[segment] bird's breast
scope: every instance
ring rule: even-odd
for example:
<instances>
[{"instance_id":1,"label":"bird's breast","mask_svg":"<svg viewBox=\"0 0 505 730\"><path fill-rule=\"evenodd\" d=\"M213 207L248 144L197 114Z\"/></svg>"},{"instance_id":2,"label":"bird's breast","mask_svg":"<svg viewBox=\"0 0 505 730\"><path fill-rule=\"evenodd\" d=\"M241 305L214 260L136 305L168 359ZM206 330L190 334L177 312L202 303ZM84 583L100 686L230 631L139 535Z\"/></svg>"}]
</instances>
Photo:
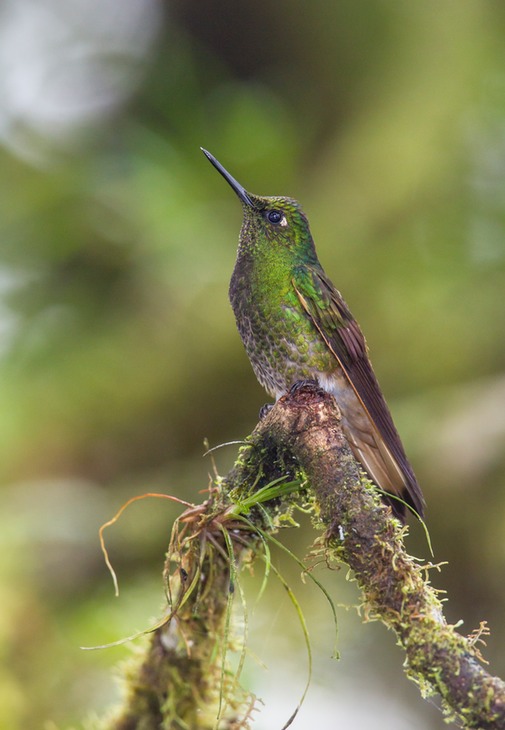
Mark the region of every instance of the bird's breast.
<instances>
[{"instance_id":1,"label":"bird's breast","mask_svg":"<svg viewBox=\"0 0 505 730\"><path fill-rule=\"evenodd\" d=\"M331 373L337 363L318 332L304 311L289 280L282 285L270 286L259 284L245 272L235 270L230 285L230 299L240 335L257 378L270 395L278 398L297 380L317 377L318 373Z\"/></svg>"}]
</instances>

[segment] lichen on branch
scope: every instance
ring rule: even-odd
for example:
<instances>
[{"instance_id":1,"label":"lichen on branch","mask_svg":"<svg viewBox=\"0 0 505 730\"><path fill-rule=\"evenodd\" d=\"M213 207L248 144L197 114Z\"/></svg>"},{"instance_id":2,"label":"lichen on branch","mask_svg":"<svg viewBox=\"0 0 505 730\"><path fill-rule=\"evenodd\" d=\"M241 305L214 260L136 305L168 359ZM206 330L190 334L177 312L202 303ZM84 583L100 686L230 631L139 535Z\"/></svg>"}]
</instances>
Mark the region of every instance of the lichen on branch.
<instances>
[{"instance_id":1,"label":"lichen on branch","mask_svg":"<svg viewBox=\"0 0 505 730\"><path fill-rule=\"evenodd\" d=\"M116 730L154 730L163 727L197 730L216 727L216 717L220 713L219 729L228 730L248 727L255 698L243 692L221 659L233 643L229 629L230 592L235 588L234 576L244 563L253 561L265 547L265 537L288 518L298 499L309 500L325 530L325 549L329 556L349 566L361 590L367 617L379 620L394 631L406 655L406 674L419 685L423 696L440 694L445 714L469 728L505 730L505 683L482 668L475 636L464 637L444 620L441 601L428 581L428 569L406 553L404 542L405 528L395 519L354 458L341 429L340 414L333 398L310 384L287 393L261 420L241 450L232 471L210 490L210 499L179 517L168 553L165 575L170 597L167 622L153 633L144 657L128 672L126 705L107 727Z\"/></svg>"}]
</instances>

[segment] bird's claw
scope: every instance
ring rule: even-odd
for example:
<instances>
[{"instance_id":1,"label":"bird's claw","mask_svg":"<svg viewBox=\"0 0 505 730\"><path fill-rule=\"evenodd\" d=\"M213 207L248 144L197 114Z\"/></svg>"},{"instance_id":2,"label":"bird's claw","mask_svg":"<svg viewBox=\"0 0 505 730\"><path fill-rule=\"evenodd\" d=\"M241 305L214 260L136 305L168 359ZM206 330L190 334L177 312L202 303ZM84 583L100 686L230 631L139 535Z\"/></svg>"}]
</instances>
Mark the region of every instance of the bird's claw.
<instances>
[{"instance_id":1,"label":"bird's claw","mask_svg":"<svg viewBox=\"0 0 505 730\"><path fill-rule=\"evenodd\" d=\"M297 380L289 389L289 394L292 395L296 393L300 390L318 391L321 389L319 385L316 380L312 379Z\"/></svg>"},{"instance_id":2,"label":"bird's claw","mask_svg":"<svg viewBox=\"0 0 505 730\"><path fill-rule=\"evenodd\" d=\"M259 413L259 420L263 420L266 416L272 409L274 405L275 404L266 403L260 408Z\"/></svg>"}]
</instances>

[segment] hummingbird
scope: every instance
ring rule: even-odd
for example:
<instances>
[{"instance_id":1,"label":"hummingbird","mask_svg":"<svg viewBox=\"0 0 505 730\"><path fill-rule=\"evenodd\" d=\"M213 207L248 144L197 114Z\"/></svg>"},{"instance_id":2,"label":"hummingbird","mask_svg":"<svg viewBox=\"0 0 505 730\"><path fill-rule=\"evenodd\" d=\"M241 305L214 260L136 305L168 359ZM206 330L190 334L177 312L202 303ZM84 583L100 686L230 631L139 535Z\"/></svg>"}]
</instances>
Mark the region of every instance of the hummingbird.
<instances>
[{"instance_id":1,"label":"hummingbird","mask_svg":"<svg viewBox=\"0 0 505 730\"><path fill-rule=\"evenodd\" d=\"M208 159L229 184L242 203L243 217L236 261L229 287L229 296L239 332L257 379L269 394L277 400L300 380L315 380L322 389L333 395L341 413L343 431L354 455L372 481L382 490L395 515L404 523L407 504L422 518L424 500L371 364L364 335L343 298L324 271L317 256L307 217L296 200L282 196L260 196L249 193L209 152L201 148Z\"/></svg>"}]
</instances>

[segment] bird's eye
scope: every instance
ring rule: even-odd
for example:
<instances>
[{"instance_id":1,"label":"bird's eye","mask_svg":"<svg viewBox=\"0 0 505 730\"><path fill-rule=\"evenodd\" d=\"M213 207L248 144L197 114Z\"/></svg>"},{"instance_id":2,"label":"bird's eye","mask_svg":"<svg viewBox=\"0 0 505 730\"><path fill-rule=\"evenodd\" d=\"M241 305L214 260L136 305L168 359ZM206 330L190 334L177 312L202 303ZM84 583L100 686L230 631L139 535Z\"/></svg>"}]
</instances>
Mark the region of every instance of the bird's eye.
<instances>
[{"instance_id":1,"label":"bird's eye","mask_svg":"<svg viewBox=\"0 0 505 730\"><path fill-rule=\"evenodd\" d=\"M279 224L283 218L283 214L278 210L275 209L271 210L267 213L267 218L270 223L275 224Z\"/></svg>"}]
</instances>

